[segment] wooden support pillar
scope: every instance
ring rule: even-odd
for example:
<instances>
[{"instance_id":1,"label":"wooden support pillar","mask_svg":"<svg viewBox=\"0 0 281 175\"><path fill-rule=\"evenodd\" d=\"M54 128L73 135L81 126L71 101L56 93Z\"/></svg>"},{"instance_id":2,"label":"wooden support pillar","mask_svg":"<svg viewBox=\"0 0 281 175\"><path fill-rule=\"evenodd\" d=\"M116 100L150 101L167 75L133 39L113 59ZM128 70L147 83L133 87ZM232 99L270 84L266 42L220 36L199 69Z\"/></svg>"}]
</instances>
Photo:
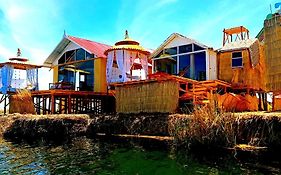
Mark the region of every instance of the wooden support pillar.
<instances>
[{"instance_id":1,"label":"wooden support pillar","mask_svg":"<svg viewBox=\"0 0 281 175\"><path fill-rule=\"evenodd\" d=\"M76 96L75 101L75 112L77 115L78 111L78 104L79 106L78 102L78 98Z\"/></svg>"},{"instance_id":2,"label":"wooden support pillar","mask_svg":"<svg viewBox=\"0 0 281 175\"><path fill-rule=\"evenodd\" d=\"M71 95L69 95L68 98L68 114L71 114L72 105L71 100Z\"/></svg>"},{"instance_id":3,"label":"wooden support pillar","mask_svg":"<svg viewBox=\"0 0 281 175\"><path fill-rule=\"evenodd\" d=\"M46 115L46 99L43 95L42 99L43 101L43 106L42 104L43 108L43 115Z\"/></svg>"},{"instance_id":4,"label":"wooden support pillar","mask_svg":"<svg viewBox=\"0 0 281 175\"><path fill-rule=\"evenodd\" d=\"M7 95L5 93L4 98L4 115L5 115L7 111L6 112L7 103L6 98L7 100Z\"/></svg>"},{"instance_id":5,"label":"wooden support pillar","mask_svg":"<svg viewBox=\"0 0 281 175\"><path fill-rule=\"evenodd\" d=\"M263 102L264 110L267 111L268 110L267 107L267 95L268 94L264 93L264 98Z\"/></svg>"},{"instance_id":6,"label":"wooden support pillar","mask_svg":"<svg viewBox=\"0 0 281 175\"><path fill-rule=\"evenodd\" d=\"M40 96L38 96L37 99L37 107L38 105L37 114L40 115L41 113L41 107L40 100Z\"/></svg>"},{"instance_id":7,"label":"wooden support pillar","mask_svg":"<svg viewBox=\"0 0 281 175\"><path fill-rule=\"evenodd\" d=\"M258 96L259 100L258 109L259 111L263 110L262 107L262 99L261 94L262 93L258 92Z\"/></svg>"},{"instance_id":8,"label":"wooden support pillar","mask_svg":"<svg viewBox=\"0 0 281 175\"><path fill-rule=\"evenodd\" d=\"M194 94L195 90L195 86L196 85L192 84L192 88L193 98L193 106L195 103L196 97L195 96L195 92Z\"/></svg>"},{"instance_id":9,"label":"wooden support pillar","mask_svg":"<svg viewBox=\"0 0 281 175\"><path fill-rule=\"evenodd\" d=\"M57 98L59 99L59 114L63 113L62 112L62 98L61 97Z\"/></svg>"},{"instance_id":10,"label":"wooden support pillar","mask_svg":"<svg viewBox=\"0 0 281 175\"><path fill-rule=\"evenodd\" d=\"M52 97L48 96L48 101L49 99L48 104L48 114L52 113L51 112L51 105L52 101L51 103L51 98Z\"/></svg>"},{"instance_id":11,"label":"wooden support pillar","mask_svg":"<svg viewBox=\"0 0 281 175\"><path fill-rule=\"evenodd\" d=\"M54 95L51 95L51 114L55 114L55 99Z\"/></svg>"},{"instance_id":12,"label":"wooden support pillar","mask_svg":"<svg viewBox=\"0 0 281 175\"><path fill-rule=\"evenodd\" d=\"M275 111L275 93L273 91L272 104L272 111Z\"/></svg>"}]
</instances>

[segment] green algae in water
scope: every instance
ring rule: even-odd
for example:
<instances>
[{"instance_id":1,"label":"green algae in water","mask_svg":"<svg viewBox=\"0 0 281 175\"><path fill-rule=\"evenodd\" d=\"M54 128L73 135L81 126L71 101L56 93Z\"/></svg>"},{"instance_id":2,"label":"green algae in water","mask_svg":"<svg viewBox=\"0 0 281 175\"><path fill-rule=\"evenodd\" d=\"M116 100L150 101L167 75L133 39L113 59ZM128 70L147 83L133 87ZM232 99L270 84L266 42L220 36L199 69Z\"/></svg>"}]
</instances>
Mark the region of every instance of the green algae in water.
<instances>
[{"instance_id":1,"label":"green algae in water","mask_svg":"<svg viewBox=\"0 0 281 175\"><path fill-rule=\"evenodd\" d=\"M205 164L182 153L178 155L173 154L167 150L147 149L133 142L115 142L89 139L82 137L84 138L76 138L70 142L61 144L45 143L37 142L39 143L28 144L23 142L19 143L13 143L0 139L0 174L38 174L42 175L47 174L87 174L110 175L172 175L195 174L258 174L258 170L249 169L240 166L233 161L222 167L215 164Z\"/></svg>"}]
</instances>

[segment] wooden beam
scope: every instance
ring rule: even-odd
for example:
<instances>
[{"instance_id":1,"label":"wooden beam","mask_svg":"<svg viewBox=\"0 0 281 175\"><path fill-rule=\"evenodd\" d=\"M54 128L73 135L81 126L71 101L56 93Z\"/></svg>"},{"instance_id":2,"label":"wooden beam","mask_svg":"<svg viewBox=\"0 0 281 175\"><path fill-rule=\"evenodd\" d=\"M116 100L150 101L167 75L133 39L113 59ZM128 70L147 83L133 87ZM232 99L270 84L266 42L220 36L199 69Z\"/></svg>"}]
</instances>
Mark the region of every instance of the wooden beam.
<instances>
[{"instance_id":1,"label":"wooden beam","mask_svg":"<svg viewBox=\"0 0 281 175\"><path fill-rule=\"evenodd\" d=\"M96 58L92 58L85 60L73 61L69 62L56 65L55 66L62 66L76 64L85 62L92 61L96 59L100 59L102 57L98 57ZM55 67L53 66L51 66L51 68Z\"/></svg>"}]
</instances>

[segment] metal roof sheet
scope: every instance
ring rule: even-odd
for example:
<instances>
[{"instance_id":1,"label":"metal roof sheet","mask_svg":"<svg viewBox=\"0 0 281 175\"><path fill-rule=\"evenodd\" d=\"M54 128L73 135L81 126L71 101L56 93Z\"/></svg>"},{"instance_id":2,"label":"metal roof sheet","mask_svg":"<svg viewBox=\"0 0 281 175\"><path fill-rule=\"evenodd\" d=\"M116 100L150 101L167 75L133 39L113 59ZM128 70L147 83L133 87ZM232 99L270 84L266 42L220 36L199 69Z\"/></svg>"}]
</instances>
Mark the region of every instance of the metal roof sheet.
<instances>
[{"instance_id":1,"label":"metal roof sheet","mask_svg":"<svg viewBox=\"0 0 281 175\"><path fill-rule=\"evenodd\" d=\"M59 55L63 53L64 49L67 47L70 42L72 42L76 44L87 51L88 52L97 56L98 57L106 58L105 54L104 56L104 51L110 48L111 48L111 46L97 42L85 39L67 35L63 37L63 38L52 52L44 62L44 65L48 65L52 64Z\"/></svg>"}]
</instances>

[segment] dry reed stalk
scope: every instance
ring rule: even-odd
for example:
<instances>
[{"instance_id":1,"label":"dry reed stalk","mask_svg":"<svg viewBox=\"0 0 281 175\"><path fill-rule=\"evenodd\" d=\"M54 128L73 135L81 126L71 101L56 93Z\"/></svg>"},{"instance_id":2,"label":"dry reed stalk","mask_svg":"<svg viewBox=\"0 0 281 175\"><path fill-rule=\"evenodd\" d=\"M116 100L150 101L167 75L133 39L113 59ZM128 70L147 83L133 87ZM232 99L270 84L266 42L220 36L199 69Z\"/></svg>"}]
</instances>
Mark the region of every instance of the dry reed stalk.
<instances>
[{"instance_id":1,"label":"dry reed stalk","mask_svg":"<svg viewBox=\"0 0 281 175\"><path fill-rule=\"evenodd\" d=\"M10 113L19 113L23 114L26 113L31 114L35 114L35 109L33 101L31 94L28 90L24 89L22 90L17 90L16 94L12 95L9 100L10 101L9 112Z\"/></svg>"},{"instance_id":2,"label":"dry reed stalk","mask_svg":"<svg viewBox=\"0 0 281 175\"><path fill-rule=\"evenodd\" d=\"M178 100L179 96L178 91L178 86L177 82L173 81L164 81L162 82L155 82L141 83L133 85L127 85L119 87L116 87L116 109L117 113L138 113L142 112L151 113L159 112L164 113L171 113L175 112L178 106Z\"/></svg>"}]
</instances>

